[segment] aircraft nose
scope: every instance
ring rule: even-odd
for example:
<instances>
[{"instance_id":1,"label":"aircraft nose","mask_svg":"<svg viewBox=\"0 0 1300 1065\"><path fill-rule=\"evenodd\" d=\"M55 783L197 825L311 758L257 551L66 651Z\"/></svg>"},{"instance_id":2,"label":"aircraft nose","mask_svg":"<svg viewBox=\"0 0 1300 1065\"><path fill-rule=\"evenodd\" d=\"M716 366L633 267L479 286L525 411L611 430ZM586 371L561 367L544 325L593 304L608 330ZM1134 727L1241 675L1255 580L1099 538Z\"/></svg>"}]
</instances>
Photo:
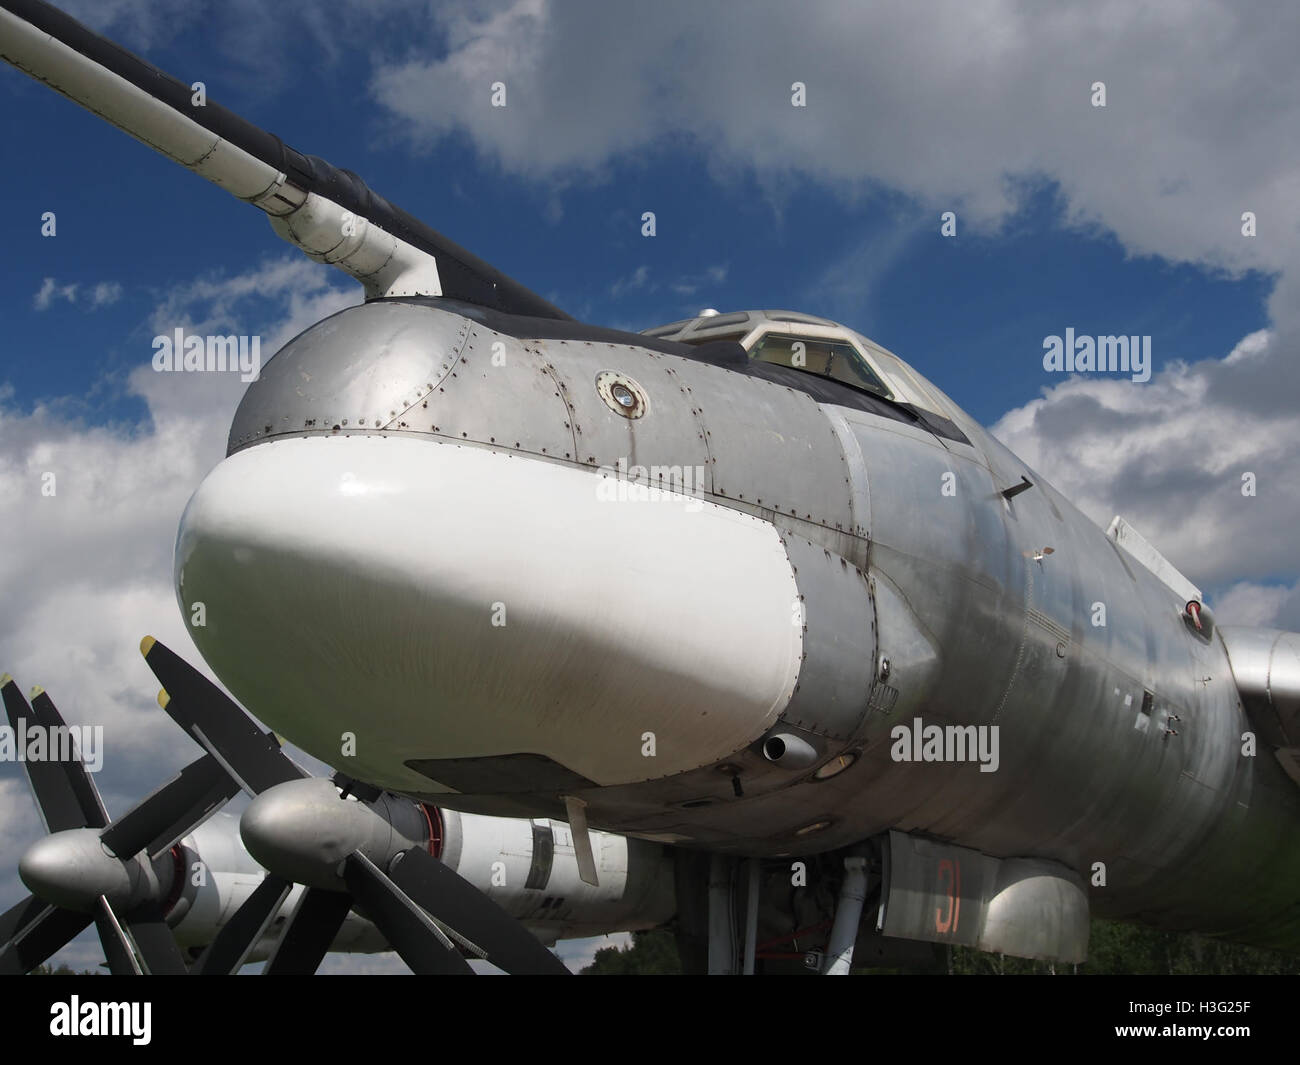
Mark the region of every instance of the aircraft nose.
<instances>
[{"instance_id":1,"label":"aircraft nose","mask_svg":"<svg viewBox=\"0 0 1300 1065\"><path fill-rule=\"evenodd\" d=\"M276 439L239 451L216 467L195 493L182 519L175 558L178 596L197 646L218 675L253 714L329 764L392 789L435 791L453 775L455 791L533 790L493 785L507 770L560 790L569 782L628 783L680 773L725 758L761 736L786 706L798 676L802 641L793 569L777 531L756 518L689 497L652 501L619 497L600 473L495 450L425 438L357 434ZM476 759L495 759L489 774L475 773Z\"/></svg>"}]
</instances>

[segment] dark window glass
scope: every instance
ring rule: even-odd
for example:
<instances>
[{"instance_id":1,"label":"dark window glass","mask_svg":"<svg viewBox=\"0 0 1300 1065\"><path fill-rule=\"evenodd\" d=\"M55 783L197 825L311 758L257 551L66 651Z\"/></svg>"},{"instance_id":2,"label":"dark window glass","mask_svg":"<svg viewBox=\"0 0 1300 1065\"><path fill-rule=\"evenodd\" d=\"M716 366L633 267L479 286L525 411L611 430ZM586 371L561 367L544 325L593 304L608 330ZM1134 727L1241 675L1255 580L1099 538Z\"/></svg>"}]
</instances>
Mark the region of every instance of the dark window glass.
<instances>
[{"instance_id":1,"label":"dark window glass","mask_svg":"<svg viewBox=\"0 0 1300 1065\"><path fill-rule=\"evenodd\" d=\"M760 338L750 352L750 357L755 360L789 367L826 377L891 399L893 395L853 346L846 343L827 339L770 333Z\"/></svg>"}]
</instances>

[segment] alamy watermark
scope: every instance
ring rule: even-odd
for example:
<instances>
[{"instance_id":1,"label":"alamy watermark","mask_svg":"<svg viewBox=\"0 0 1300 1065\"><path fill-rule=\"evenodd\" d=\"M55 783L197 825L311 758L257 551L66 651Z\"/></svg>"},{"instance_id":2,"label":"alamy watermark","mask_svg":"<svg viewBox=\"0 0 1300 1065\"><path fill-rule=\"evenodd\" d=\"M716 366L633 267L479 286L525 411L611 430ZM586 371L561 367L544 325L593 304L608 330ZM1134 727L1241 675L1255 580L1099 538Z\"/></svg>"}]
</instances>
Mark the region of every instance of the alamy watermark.
<instances>
[{"instance_id":1,"label":"alamy watermark","mask_svg":"<svg viewBox=\"0 0 1300 1065\"><path fill-rule=\"evenodd\" d=\"M918 716L910 725L900 724L891 728L890 737L894 741L889 752L894 762L980 762L980 773L997 771L1000 761L999 725L925 725Z\"/></svg>"},{"instance_id":2,"label":"alamy watermark","mask_svg":"<svg viewBox=\"0 0 1300 1065\"><path fill-rule=\"evenodd\" d=\"M1151 375L1151 336L1076 336L1073 327L1066 329L1064 336L1050 335L1043 339L1044 354L1042 364L1046 372L1085 373L1129 373L1133 382L1147 382Z\"/></svg>"},{"instance_id":3,"label":"alamy watermark","mask_svg":"<svg viewBox=\"0 0 1300 1065\"><path fill-rule=\"evenodd\" d=\"M614 466L598 467L597 498L599 502L662 502L683 504L688 512L697 512L703 509L705 490L706 471L704 466L645 466L628 463L627 458L619 458Z\"/></svg>"},{"instance_id":4,"label":"alamy watermark","mask_svg":"<svg viewBox=\"0 0 1300 1065\"><path fill-rule=\"evenodd\" d=\"M71 726L67 725L47 726L29 723L28 718L20 717L16 728L8 725L0 726L0 762L75 762L80 758L88 772L98 772L102 767L104 750L103 725Z\"/></svg>"},{"instance_id":5,"label":"alamy watermark","mask_svg":"<svg viewBox=\"0 0 1300 1065\"><path fill-rule=\"evenodd\" d=\"M184 330L178 326L173 336L159 335L151 341L155 352L152 362L154 370L160 372L239 372L242 381L247 383L258 379L261 364L260 335L185 335Z\"/></svg>"},{"instance_id":6,"label":"alamy watermark","mask_svg":"<svg viewBox=\"0 0 1300 1065\"><path fill-rule=\"evenodd\" d=\"M55 1001L50 1005L50 1035L79 1037L92 1036L131 1037L133 1045L148 1045L151 1041L151 1002L137 1002L127 1001L115 1002L88 1000L83 1002L78 995L72 995L68 1001Z\"/></svg>"}]
</instances>

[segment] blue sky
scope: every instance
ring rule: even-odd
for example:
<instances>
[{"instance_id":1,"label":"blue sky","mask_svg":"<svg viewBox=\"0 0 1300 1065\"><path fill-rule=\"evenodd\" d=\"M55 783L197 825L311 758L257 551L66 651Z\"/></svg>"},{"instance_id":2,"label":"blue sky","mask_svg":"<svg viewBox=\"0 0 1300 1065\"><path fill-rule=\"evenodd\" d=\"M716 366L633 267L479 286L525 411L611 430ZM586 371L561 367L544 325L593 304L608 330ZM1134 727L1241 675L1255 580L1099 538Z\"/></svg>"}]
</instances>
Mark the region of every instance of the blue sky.
<instances>
[{"instance_id":1,"label":"blue sky","mask_svg":"<svg viewBox=\"0 0 1300 1065\"><path fill-rule=\"evenodd\" d=\"M827 316L860 330L909 361L1101 523L1122 511L1219 605L1220 620L1300 628L1300 490L1293 477L1300 451L1300 81L1288 46L1297 12L1264 3L1233 15L1226 5L1056 5L1038 12L991 0L918 10L910 5L665 3L650 11L623 4L506 0L490 3L304 2L292 12L247 1L78 0L66 9L296 148L357 172L378 192L581 319L636 330L714 308L784 307ZM170 539L187 496L219 458L239 387L149 374L152 336L180 324L207 323L280 341L360 296L350 278L296 258L257 210L237 202L9 67L0 70L0 135L16 162L2 172L7 283L0 290L0 581L27 614L0 622L0 666L68 692L60 704L70 719L127 722L137 743L106 783L119 809L191 755L150 705L152 684L133 652L141 631L189 648L170 591ZM1150 334L1155 371L1149 383L1044 373L1043 338L1070 327L1082 334ZM30 811L0 832L0 905L19 897L10 860L38 830ZM58 460L77 489L58 515L37 503L35 475ZM1260 496L1245 502L1235 487L1243 470L1259 473ZM0 772L0 801L20 804L21 779ZM512 94L502 111L487 104L496 79ZM793 81L807 84L808 108L789 106ZM1258 236L1240 234L1242 211L1258 213ZM957 237L939 235L944 210L957 212ZM57 212L57 237L41 237L41 213ZM641 237L641 212L656 212L657 236ZM1090 104L1096 80L1108 84L1107 107Z\"/></svg>"},{"instance_id":2,"label":"blue sky","mask_svg":"<svg viewBox=\"0 0 1300 1065\"><path fill-rule=\"evenodd\" d=\"M635 330L692 315L702 308L785 307L831 317L865 333L914 364L985 424L1036 396L1048 380L1032 372L1045 335L1061 332L1151 334L1157 362L1222 357L1241 337L1266 325L1271 276L1259 270L1234 278L1219 270L1129 254L1113 235L1065 227L1058 184L1043 178L1025 191L1022 206L997 233L968 233L959 215L957 239L941 237L939 213L882 188L851 196L801 175L767 191L749 173L712 174L698 151L685 144L638 152L564 186L507 173L456 135L425 156L393 141L372 99L337 87L365 83L369 61L348 55L326 70L303 60L300 75L268 92L245 88L238 67L192 31L147 54L161 69L179 72L201 66L213 98L281 136L288 144L362 174L372 188L584 320ZM19 406L76 395L91 422L145 416L144 404L114 385L151 354L151 314L170 284L182 279L231 276L286 252L259 211L245 207L55 94L6 68L3 84L13 103L0 121L6 143L23 145L41 165L9 172L3 184L11 217L29 222L10 233L11 265L2 318L12 349L41 355L7 360L3 374ZM35 299L46 277L79 288L80 300L37 310ZM103 282L121 286L121 296L110 306L88 306L88 290ZM40 215L55 209L59 236L41 237ZM641 211L656 212L657 236L641 236ZM328 283L345 289L348 280L321 266Z\"/></svg>"},{"instance_id":3,"label":"blue sky","mask_svg":"<svg viewBox=\"0 0 1300 1065\"><path fill-rule=\"evenodd\" d=\"M299 148L359 173L380 193L584 320L637 330L693 314L700 308L788 307L831 317L860 330L914 363L985 425L1038 395L1048 379L1032 372L1045 336L1073 325L1079 333L1151 334L1158 363L1221 357L1243 336L1266 325L1271 276L1261 270L1234 277L1216 268L1132 255L1112 233L1066 226L1059 183L1044 175L1024 183L1018 209L993 233L971 231L959 213L957 240L943 238L934 206L880 186L846 190L798 173L771 182L739 167L719 172L691 139L667 137L645 149L615 155L597 172L535 177L506 171L461 133L449 134L431 151L416 151L393 132L393 119L363 89L372 75L372 55L358 50L324 61L307 46L285 47L279 59L293 76L257 79L206 32L207 20L222 21L214 8L205 21L164 37L144 55L167 72L205 79L210 96ZM3 83L9 102L0 125L7 144L21 144L40 165L10 170L2 185L12 220L10 278L2 303L5 332L16 351L40 352L39 358L7 359L4 374L18 405L76 395L91 422L144 416L144 405L113 386L150 354L150 315L169 285L179 280L236 275L256 262L286 254L264 218L23 76L6 68ZM80 288L76 307L35 308L34 299L46 277ZM104 282L122 286L112 306L88 308L87 289ZM40 214L57 210L58 238L40 236ZM643 210L657 213L657 236L640 236Z\"/></svg>"}]
</instances>

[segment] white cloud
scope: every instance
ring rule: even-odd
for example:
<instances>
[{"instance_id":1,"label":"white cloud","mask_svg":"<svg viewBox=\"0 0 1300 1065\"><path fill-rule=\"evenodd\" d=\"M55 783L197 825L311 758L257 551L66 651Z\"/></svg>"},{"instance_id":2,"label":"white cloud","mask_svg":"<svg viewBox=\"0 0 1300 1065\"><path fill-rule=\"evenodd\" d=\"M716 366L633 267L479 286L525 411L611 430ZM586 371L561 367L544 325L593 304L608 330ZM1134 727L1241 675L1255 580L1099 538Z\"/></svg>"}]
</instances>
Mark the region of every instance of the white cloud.
<instances>
[{"instance_id":1,"label":"white cloud","mask_svg":"<svg viewBox=\"0 0 1300 1065\"><path fill-rule=\"evenodd\" d=\"M1115 512L1123 514L1195 583L1205 589L1251 579L1265 583L1275 575L1300 571L1300 556L1293 530L1300 519L1300 485L1294 474L1300 463L1300 422L1295 415L1295 344L1284 343L1277 332L1248 335L1225 359L1166 363L1144 385L1126 380L1072 377L1044 390L1043 396L1007 413L992 427L993 433L1096 522L1104 526ZM1245 474L1253 474L1255 495L1243 494ZM1254 390L1269 381L1279 393Z\"/></svg>"},{"instance_id":2,"label":"white cloud","mask_svg":"<svg viewBox=\"0 0 1300 1065\"><path fill-rule=\"evenodd\" d=\"M625 293L645 289L649 276L649 265L641 264L630 276L617 279L609 288L609 293L612 298L618 299Z\"/></svg>"},{"instance_id":3,"label":"white cloud","mask_svg":"<svg viewBox=\"0 0 1300 1065\"><path fill-rule=\"evenodd\" d=\"M43 281L41 287L35 295L33 301L34 308L39 311L47 310L56 299L63 299L70 303L75 303L78 285L75 283L61 287L53 278L46 277Z\"/></svg>"},{"instance_id":4,"label":"white cloud","mask_svg":"<svg viewBox=\"0 0 1300 1065\"><path fill-rule=\"evenodd\" d=\"M113 35L135 49L146 49L170 40L196 13L196 6L189 0L61 0L60 7L69 15L98 32Z\"/></svg>"},{"instance_id":5,"label":"white cloud","mask_svg":"<svg viewBox=\"0 0 1300 1065\"><path fill-rule=\"evenodd\" d=\"M728 267L724 264L709 266L702 273L685 275L670 285L671 290L678 295L687 296L694 296L700 289L722 284L726 279L728 272Z\"/></svg>"},{"instance_id":6,"label":"white cloud","mask_svg":"<svg viewBox=\"0 0 1300 1065\"><path fill-rule=\"evenodd\" d=\"M609 294L614 300L632 292L648 295L667 290L678 296L693 296L702 288L719 285L725 281L728 274L728 265L716 264L708 267L700 273L684 275L668 284L652 279L649 265L642 264L632 274L618 279L609 288Z\"/></svg>"},{"instance_id":7,"label":"white cloud","mask_svg":"<svg viewBox=\"0 0 1300 1065\"><path fill-rule=\"evenodd\" d=\"M156 707L157 682L137 651L140 637L150 633L202 668L177 606L172 585L172 551L178 520L189 497L207 471L223 457L230 420L244 387L235 374L154 373L146 348L125 389L145 402L149 416L136 426L89 426L62 416L59 402L24 411L12 406L13 389L0 387L0 580L9 608L0 613L0 669L12 672L24 689L41 683L69 723L105 726L105 769L96 777L111 814L120 814L198 754L192 742ZM297 258L271 260L239 276L206 278L173 288L152 319L182 325L220 323L228 332L262 333L268 353L311 323L360 299L359 288L334 288L327 268ZM0 765L0 910L26 894L15 874L18 855L42 833L18 766ZM99 949L92 937L74 948L97 959ZM80 954L68 953L70 964L83 965Z\"/></svg>"},{"instance_id":8,"label":"white cloud","mask_svg":"<svg viewBox=\"0 0 1300 1065\"><path fill-rule=\"evenodd\" d=\"M336 276L320 265L293 253L269 260L243 274L227 277L219 274L207 275L172 289L150 315L150 325L158 334L169 334L176 328L200 334L241 333L248 322L249 309L261 301L263 348L274 350L310 325L348 305L360 302L360 290L335 288L331 281Z\"/></svg>"},{"instance_id":9,"label":"white cloud","mask_svg":"<svg viewBox=\"0 0 1300 1065\"><path fill-rule=\"evenodd\" d=\"M1278 627L1294 630L1300 629L1300 582L1292 586L1266 585L1249 582L1238 582L1225 589L1213 602L1216 620L1219 625Z\"/></svg>"},{"instance_id":10,"label":"white cloud","mask_svg":"<svg viewBox=\"0 0 1300 1065\"><path fill-rule=\"evenodd\" d=\"M112 305L120 299L123 291L122 285L117 282L99 282L87 287L89 291L84 300L79 294L82 287L79 283L60 285L54 278L46 277L33 299L33 306L38 311L48 310L56 300L63 300L70 304L76 304L80 301L91 309Z\"/></svg>"},{"instance_id":11,"label":"white cloud","mask_svg":"<svg viewBox=\"0 0 1300 1065\"><path fill-rule=\"evenodd\" d=\"M1281 4L1233 5L1221 0L1138 6L1122 0L1040 6L988 0L936 6L669 0L648 7L591 0L500 0L494 4L448 3L433 8L430 41L376 67L371 89L412 143L427 150L452 131L465 131L481 152L513 173L550 180L602 175L611 159L640 152L669 137L696 143L720 175L739 166L773 183L795 174L851 194L883 185L932 208L956 210L964 224L996 224L1017 206L1029 181L1059 181L1073 224L1113 230L1129 251L1229 268L1280 269L1295 262L1294 203L1300 200L1300 110L1291 45L1300 29L1300 9ZM1255 211L1260 236L1242 237L1240 214ZM508 107L492 108L490 85L507 84ZM792 82L806 82L808 106L791 107ZM1107 107L1091 106L1091 85L1107 83Z\"/></svg>"},{"instance_id":12,"label":"white cloud","mask_svg":"<svg viewBox=\"0 0 1300 1065\"><path fill-rule=\"evenodd\" d=\"M121 298L122 292L122 284L115 282L100 282L93 286L91 293L91 304L96 307L111 305Z\"/></svg>"}]
</instances>

